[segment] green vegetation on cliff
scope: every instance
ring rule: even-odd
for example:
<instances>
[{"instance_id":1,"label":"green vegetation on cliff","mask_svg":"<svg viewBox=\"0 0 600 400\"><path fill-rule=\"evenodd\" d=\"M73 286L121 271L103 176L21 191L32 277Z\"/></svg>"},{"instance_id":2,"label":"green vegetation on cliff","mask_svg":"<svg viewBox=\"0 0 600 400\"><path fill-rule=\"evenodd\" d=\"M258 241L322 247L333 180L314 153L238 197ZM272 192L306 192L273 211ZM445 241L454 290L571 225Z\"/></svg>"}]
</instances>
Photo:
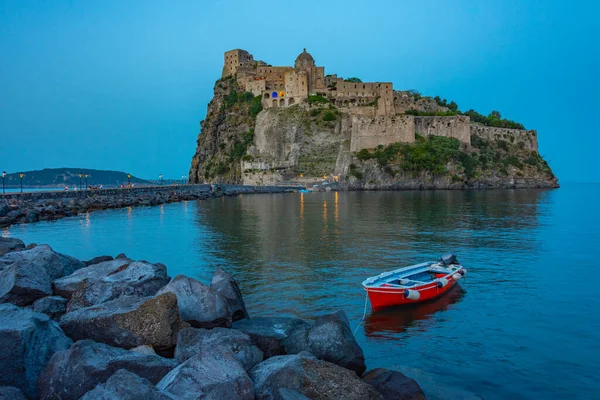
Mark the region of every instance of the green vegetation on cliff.
<instances>
[{"instance_id":1,"label":"green vegetation on cliff","mask_svg":"<svg viewBox=\"0 0 600 400\"><path fill-rule=\"evenodd\" d=\"M208 181L215 180L231 183L238 183L241 177L240 160L245 159L248 147L252 144L254 136L254 128L257 115L262 111L261 97L248 92L240 91L236 80L229 77L218 80L215 86L215 96L209 105L209 111L207 117L201 124L201 133L198 141L207 141L218 149L208 156L195 156L198 160L198 170L203 179Z\"/></svg>"},{"instance_id":2,"label":"green vegetation on cliff","mask_svg":"<svg viewBox=\"0 0 600 400\"><path fill-rule=\"evenodd\" d=\"M492 177L499 172L505 176L513 176L517 178L539 174L554 180L553 173L545 160L535 152L526 151L518 146L503 140L488 141L478 136L473 136L472 148L463 147L457 139L437 136L424 137L417 135L415 143L394 143L387 146L380 146L373 151L363 149L356 153L356 158L363 163L374 159L383 172L393 176L400 172L416 175L429 174L433 176L451 176L453 181L468 181L480 178ZM354 164L350 166L350 175L361 180L363 173L359 167Z\"/></svg>"},{"instance_id":3,"label":"green vegetation on cliff","mask_svg":"<svg viewBox=\"0 0 600 400\"><path fill-rule=\"evenodd\" d=\"M503 119L499 111L495 110L491 112L488 116L485 116L472 109L462 113L458 108L458 104L453 101L449 102L445 99L441 99L439 96L435 96L432 100L436 102L439 107L447 108L447 110L427 111L411 109L405 111L405 115L422 116L449 116L462 115L469 116L471 121L472 122L488 126L515 129L525 129L523 124L507 119ZM415 102L421 99L431 99L431 97L422 97L420 93L414 90L407 91L413 98Z\"/></svg>"}]
</instances>

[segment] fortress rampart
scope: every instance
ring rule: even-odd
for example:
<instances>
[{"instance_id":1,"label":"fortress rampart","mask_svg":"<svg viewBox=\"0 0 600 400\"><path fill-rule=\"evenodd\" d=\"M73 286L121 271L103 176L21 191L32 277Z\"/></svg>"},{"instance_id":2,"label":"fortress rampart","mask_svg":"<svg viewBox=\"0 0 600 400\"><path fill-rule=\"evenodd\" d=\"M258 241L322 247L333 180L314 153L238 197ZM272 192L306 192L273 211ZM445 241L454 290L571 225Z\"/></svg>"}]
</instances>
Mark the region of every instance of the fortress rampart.
<instances>
[{"instance_id":1,"label":"fortress rampart","mask_svg":"<svg viewBox=\"0 0 600 400\"><path fill-rule=\"evenodd\" d=\"M412 143L415 139L415 117L406 115L401 115L392 117L380 116L375 117L351 116L351 140L350 151L358 151L365 148L375 148L379 145L387 145L398 142Z\"/></svg>"},{"instance_id":2,"label":"fortress rampart","mask_svg":"<svg viewBox=\"0 0 600 400\"><path fill-rule=\"evenodd\" d=\"M440 116L420 116L415 118L415 133L416 133L422 136L427 136L431 135L448 137L457 139L462 143L470 145L471 134L470 133L470 118L466 116L438 117Z\"/></svg>"}]
</instances>

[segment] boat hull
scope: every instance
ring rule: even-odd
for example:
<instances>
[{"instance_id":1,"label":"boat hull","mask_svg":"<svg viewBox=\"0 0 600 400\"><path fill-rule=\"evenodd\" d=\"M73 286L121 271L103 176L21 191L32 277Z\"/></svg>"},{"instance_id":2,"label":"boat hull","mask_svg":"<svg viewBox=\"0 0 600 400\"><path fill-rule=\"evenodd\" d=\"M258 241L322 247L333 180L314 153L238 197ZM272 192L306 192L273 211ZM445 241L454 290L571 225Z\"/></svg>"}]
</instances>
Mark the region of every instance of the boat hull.
<instances>
[{"instance_id":1,"label":"boat hull","mask_svg":"<svg viewBox=\"0 0 600 400\"><path fill-rule=\"evenodd\" d=\"M375 287L377 288L366 288L372 308L375 311L390 307L424 302L439 297L451 289L455 285L457 281L450 276L449 275L447 285L441 288L434 282L410 289L413 290L417 290L420 294L419 299L413 300L406 297L405 293L405 289L397 288Z\"/></svg>"}]
</instances>

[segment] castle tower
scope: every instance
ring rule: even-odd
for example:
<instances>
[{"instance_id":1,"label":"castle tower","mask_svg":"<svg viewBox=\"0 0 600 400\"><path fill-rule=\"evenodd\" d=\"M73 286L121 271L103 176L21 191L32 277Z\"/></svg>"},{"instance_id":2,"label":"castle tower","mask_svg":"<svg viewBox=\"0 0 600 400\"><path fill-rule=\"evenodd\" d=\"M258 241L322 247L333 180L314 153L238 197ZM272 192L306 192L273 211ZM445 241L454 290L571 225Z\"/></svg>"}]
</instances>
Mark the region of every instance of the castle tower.
<instances>
[{"instance_id":1,"label":"castle tower","mask_svg":"<svg viewBox=\"0 0 600 400\"><path fill-rule=\"evenodd\" d=\"M308 90L308 94L311 94L315 92L320 89L325 89L324 80L324 67L316 67L314 59L306 50L306 48L304 48L302 53L296 58L294 68L297 73L303 71L307 74Z\"/></svg>"},{"instance_id":2,"label":"castle tower","mask_svg":"<svg viewBox=\"0 0 600 400\"><path fill-rule=\"evenodd\" d=\"M224 64L222 72L222 78L227 77L225 76L235 75L240 68L247 65L252 65L254 61L252 54L244 50L240 49L234 49L236 50L231 50L224 53Z\"/></svg>"}]
</instances>

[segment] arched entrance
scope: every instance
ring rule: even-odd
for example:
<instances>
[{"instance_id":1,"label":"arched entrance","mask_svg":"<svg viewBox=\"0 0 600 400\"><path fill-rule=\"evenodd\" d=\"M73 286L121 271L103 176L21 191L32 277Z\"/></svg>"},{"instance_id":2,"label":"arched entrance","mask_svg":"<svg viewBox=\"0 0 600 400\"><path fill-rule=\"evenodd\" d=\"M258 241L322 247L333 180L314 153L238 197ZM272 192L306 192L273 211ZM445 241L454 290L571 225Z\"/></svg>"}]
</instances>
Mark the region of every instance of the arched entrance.
<instances>
[{"instance_id":1,"label":"arched entrance","mask_svg":"<svg viewBox=\"0 0 600 400\"><path fill-rule=\"evenodd\" d=\"M272 106L274 107L278 107L278 103L277 99L273 99L272 102Z\"/></svg>"},{"instance_id":2,"label":"arched entrance","mask_svg":"<svg viewBox=\"0 0 600 400\"><path fill-rule=\"evenodd\" d=\"M292 105L295 104L295 99L293 98L289 98L288 103L288 105Z\"/></svg>"}]
</instances>

